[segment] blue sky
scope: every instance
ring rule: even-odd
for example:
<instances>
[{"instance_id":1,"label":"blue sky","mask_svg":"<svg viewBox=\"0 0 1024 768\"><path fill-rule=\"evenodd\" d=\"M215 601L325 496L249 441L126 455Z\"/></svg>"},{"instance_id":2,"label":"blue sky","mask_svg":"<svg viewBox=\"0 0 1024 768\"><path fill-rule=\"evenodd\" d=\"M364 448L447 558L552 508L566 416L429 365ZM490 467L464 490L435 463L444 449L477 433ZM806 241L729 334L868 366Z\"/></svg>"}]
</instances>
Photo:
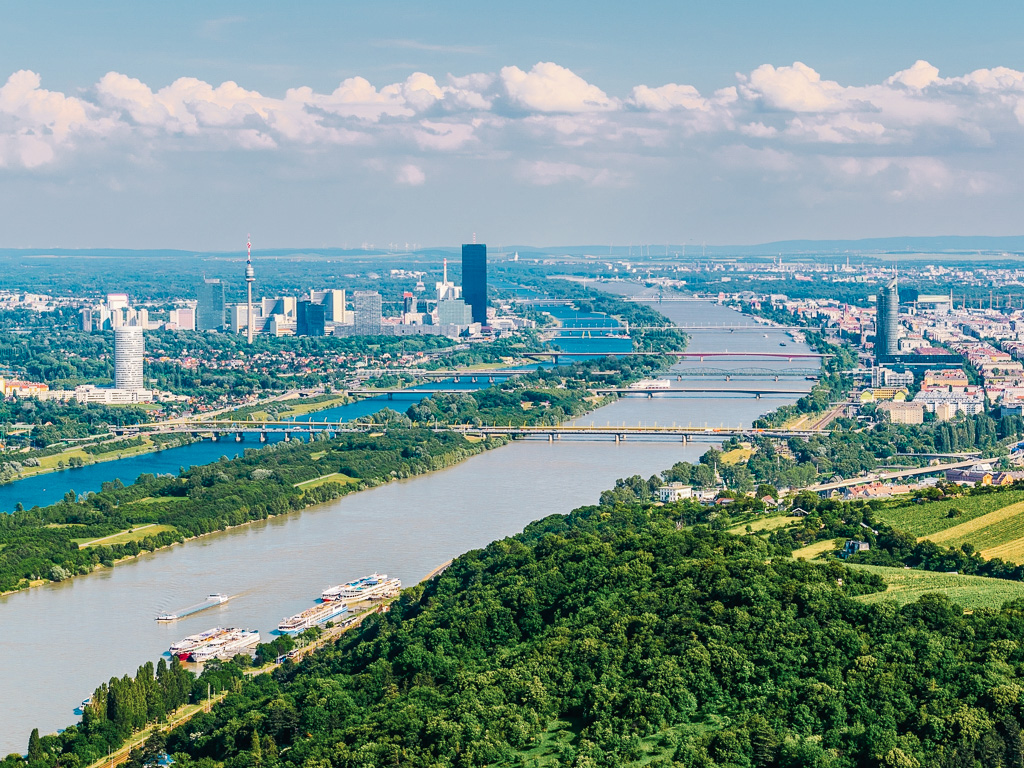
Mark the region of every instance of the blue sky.
<instances>
[{"instance_id":1,"label":"blue sky","mask_svg":"<svg viewBox=\"0 0 1024 768\"><path fill-rule=\"evenodd\" d=\"M234 248L250 233L264 246L451 244L477 236L492 243L749 243L776 239L948 234L1019 234L1017 206L1024 163L1024 10L1012 3L892 2L827 3L529 2L502 5L464 2L320 3L0 3L0 91L0 246Z\"/></svg>"}]
</instances>

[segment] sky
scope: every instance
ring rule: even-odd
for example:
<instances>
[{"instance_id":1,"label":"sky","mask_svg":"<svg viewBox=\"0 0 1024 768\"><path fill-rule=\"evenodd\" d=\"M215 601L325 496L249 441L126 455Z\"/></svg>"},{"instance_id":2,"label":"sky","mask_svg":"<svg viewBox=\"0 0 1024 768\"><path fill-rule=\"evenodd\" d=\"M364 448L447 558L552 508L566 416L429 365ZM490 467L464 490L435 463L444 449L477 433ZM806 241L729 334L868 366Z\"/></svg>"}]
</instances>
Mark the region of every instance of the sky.
<instances>
[{"instance_id":1,"label":"sky","mask_svg":"<svg viewBox=\"0 0 1024 768\"><path fill-rule=\"evenodd\" d=\"M496 245L744 244L786 239L827 239L917 235L1018 235L1024 166L1024 10L1019 3L889 2L603 2L348 2L15 2L0 0L0 247L240 249L248 233L259 247L422 247L478 240Z\"/></svg>"}]
</instances>

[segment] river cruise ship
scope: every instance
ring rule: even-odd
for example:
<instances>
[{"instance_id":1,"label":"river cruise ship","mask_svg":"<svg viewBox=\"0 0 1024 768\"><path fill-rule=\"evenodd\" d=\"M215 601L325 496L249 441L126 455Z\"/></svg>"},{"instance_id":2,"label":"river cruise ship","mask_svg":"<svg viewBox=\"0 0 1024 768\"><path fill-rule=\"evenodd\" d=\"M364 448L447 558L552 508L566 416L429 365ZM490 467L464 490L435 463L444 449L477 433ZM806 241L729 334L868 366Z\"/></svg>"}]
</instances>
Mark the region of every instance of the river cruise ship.
<instances>
[{"instance_id":1,"label":"river cruise ship","mask_svg":"<svg viewBox=\"0 0 1024 768\"><path fill-rule=\"evenodd\" d=\"M349 607L343 602L325 602L316 605L294 616L285 619L279 624L278 629L281 633L294 634L299 633L309 628L323 624L347 612Z\"/></svg>"},{"instance_id":2,"label":"river cruise ship","mask_svg":"<svg viewBox=\"0 0 1024 768\"><path fill-rule=\"evenodd\" d=\"M648 390L654 389L657 390L667 390L671 388L671 382L667 379L644 379L629 385L629 389Z\"/></svg>"},{"instance_id":3,"label":"river cruise ship","mask_svg":"<svg viewBox=\"0 0 1024 768\"><path fill-rule=\"evenodd\" d=\"M194 662L205 662L215 658L227 660L247 648L257 645L260 641L260 633L255 630L233 629L223 636L201 646L192 651L190 660Z\"/></svg>"},{"instance_id":4,"label":"river cruise ship","mask_svg":"<svg viewBox=\"0 0 1024 768\"><path fill-rule=\"evenodd\" d=\"M181 640L172 644L169 649L169 653L173 656L177 656L180 660L187 660L189 656L195 649L228 633L230 630L219 627L214 627L206 631L188 636Z\"/></svg>"},{"instance_id":5,"label":"river cruise ship","mask_svg":"<svg viewBox=\"0 0 1024 768\"><path fill-rule=\"evenodd\" d=\"M388 578L387 574L376 573L354 581L328 588L322 593L321 598L324 602L356 602L366 600L379 600L396 595L401 589L401 581L395 578Z\"/></svg>"}]
</instances>

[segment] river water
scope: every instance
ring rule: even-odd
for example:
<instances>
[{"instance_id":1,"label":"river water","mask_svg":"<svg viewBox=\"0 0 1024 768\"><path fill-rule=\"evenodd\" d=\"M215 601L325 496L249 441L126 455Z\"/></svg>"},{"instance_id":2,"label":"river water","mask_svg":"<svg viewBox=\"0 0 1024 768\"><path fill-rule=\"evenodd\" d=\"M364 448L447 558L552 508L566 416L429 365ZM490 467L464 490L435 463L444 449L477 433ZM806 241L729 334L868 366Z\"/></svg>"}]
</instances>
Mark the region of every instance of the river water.
<instances>
[{"instance_id":1,"label":"river water","mask_svg":"<svg viewBox=\"0 0 1024 768\"><path fill-rule=\"evenodd\" d=\"M618 478L638 474L647 478L681 460L697 460L707 444L557 442L517 442L436 473L389 484L290 515L207 536L89 575L0 598L0 689L6 693L0 724L0 754L25 750L30 729L52 732L77 720L73 710L102 681L134 671L143 662L156 659L178 638L216 625L257 628L266 637L282 618L310 606L325 587L375 571L386 572L411 584L451 557L521 530L528 522L593 502ZM582 423L743 425L793 397L755 399L746 395L628 397L578 420ZM703 331L692 334L691 350L778 351L781 342L792 352L807 351L778 331L756 332ZM678 324L744 322L737 312L710 304L668 303L655 307ZM193 604L212 591L239 595L229 603L172 624L156 624L154 615ZM707 363L686 360L672 371L684 376L701 373L722 386L741 386L755 379L734 377L731 383L706 372ZM775 359L767 363L734 361L713 364L736 371L753 366L780 373L809 364ZM782 379L776 386L809 388L810 383L799 376ZM133 471L177 471L179 460L168 470L154 470L152 454ZM214 459L236 443L215 443Z\"/></svg>"}]
</instances>

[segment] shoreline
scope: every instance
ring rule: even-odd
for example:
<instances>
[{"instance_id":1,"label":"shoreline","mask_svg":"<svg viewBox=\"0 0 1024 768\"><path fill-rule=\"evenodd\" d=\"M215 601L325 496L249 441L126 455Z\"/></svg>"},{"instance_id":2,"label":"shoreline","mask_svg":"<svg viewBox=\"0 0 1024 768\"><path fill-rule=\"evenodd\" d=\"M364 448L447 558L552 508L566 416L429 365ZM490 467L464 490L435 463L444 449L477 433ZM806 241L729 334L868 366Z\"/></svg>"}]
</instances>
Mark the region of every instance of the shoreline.
<instances>
[{"instance_id":1,"label":"shoreline","mask_svg":"<svg viewBox=\"0 0 1024 768\"><path fill-rule=\"evenodd\" d=\"M137 446L120 453L111 451L109 455L101 454L79 467L60 467L30 468L34 471L0 484L1 488L39 476L88 467L102 463L132 458L188 446L204 440L205 438L191 438L186 442L166 447L154 445ZM292 418L359 402L359 400L347 397L340 397L341 402L325 403L323 408L312 408L283 418ZM50 456L61 457L82 450L78 445ZM209 422L211 427L216 426L218 421L231 421L214 417ZM274 398L266 402L278 402L279 398ZM142 438L147 438L147 433L141 433ZM101 442L87 444L92 445L103 444ZM114 435L110 435L116 439L121 439ZM206 431L215 432L214 428ZM0 514L10 514L1 511ZM17 460L15 456L11 460Z\"/></svg>"}]
</instances>

